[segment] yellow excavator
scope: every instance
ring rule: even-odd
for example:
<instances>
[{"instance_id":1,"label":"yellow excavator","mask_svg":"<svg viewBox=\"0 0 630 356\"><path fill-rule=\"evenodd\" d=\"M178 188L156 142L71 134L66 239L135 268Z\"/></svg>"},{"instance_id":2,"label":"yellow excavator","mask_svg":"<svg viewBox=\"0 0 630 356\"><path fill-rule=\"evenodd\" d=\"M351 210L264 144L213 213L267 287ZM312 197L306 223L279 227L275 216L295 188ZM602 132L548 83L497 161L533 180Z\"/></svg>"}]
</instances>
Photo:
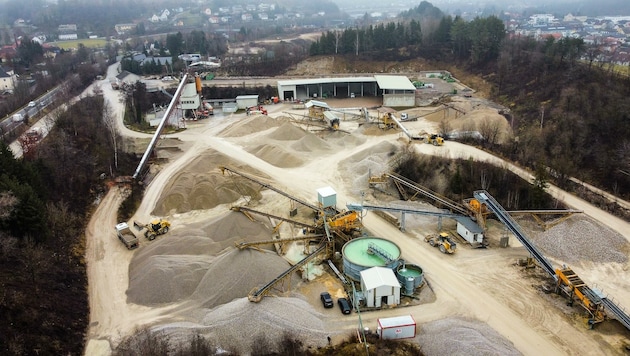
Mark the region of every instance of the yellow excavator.
<instances>
[{"instance_id":1,"label":"yellow excavator","mask_svg":"<svg viewBox=\"0 0 630 356\"><path fill-rule=\"evenodd\" d=\"M442 232L437 235L428 235L425 237L425 241L428 242L431 246L439 248L440 252L447 254L453 254L456 249L456 243L451 239L447 233Z\"/></svg>"},{"instance_id":2,"label":"yellow excavator","mask_svg":"<svg viewBox=\"0 0 630 356\"><path fill-rule=\"evenodd\" d=\"M150 222L151 223L145 224L134 220L134 225L138 231L145 229L144 236L149 240L153 240L159 235L165 234L168 232L171 225L169 221L162 219L155 219Z\"/></svg>"}]
</instances>

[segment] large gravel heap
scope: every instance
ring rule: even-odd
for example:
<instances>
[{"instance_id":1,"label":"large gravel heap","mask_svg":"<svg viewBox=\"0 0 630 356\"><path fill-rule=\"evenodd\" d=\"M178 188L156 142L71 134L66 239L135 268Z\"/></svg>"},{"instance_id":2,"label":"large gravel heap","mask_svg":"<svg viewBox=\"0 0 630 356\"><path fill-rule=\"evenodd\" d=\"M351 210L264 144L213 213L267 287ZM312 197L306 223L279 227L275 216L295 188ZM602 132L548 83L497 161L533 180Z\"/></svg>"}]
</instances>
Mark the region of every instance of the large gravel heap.
<instances>
[{"instance_id":1,"label":"large gravel heap","mask_svg":"<svg viewBox=\"0 0 630 356\"><path fill-rule=\"evenodd\" d=\"M415 339L419 344L423 353L427 356L440 356L444 355L457 356L477 356L499 355L503 356L518 355L522 354L515 349L514 345L486 324L474 320L458 318L447 318L423 324L418 327L418 335Z\"/></svg>"},{"instance_id":2,"label":"large gravel heap","mask_svg":"<svg viewBox=\"0 0 630 356\"><path fill-rule=\"evenodd\" d=\"M290 267L289 263L283 258L274 253L251 250L239 250L234 248L234 243L242 241L257 241L271 238L271 230L260 222L253 222L239 212L228 212L205 223L191 226L178 227L139 250L134 256L130 265L130 281L127 293L129 302L146 305L176 302L189 299L194 300L209 308L246 296L251 289L264 285ZM301 279L296 275L293 282L298 283Z\"/></svg>"},{"instance_id":3,"label":"large gravel heap","mask_svg":"<svg viewBox=\"0 0 630 356\"><path fill-rule=\"evenodd\" d=\"M228 175L223 175L219 169L222 164L247 172L252 170L248 168L242 169L228 157L213 150L208 150L198 156L176 174L165 186L152 214L158 216L164 216L176 213L184 213L193 210L211 209L221 204L227 204L235 201L245 195L250 196L254 199L260 199L259 186L241 177Z\"/></svg>"},{"instance_id":4,"label":"large gravel heap","mask_svg":"<svg viewBox=\"0 0 630 356\"><path fill-rule=\"evenodd\" d=\"M533 233L531 237L534 244L542 249L552 257L559 259L568 263L575 264L581 261L626 263L629 259L623 251L629 248L628 243L624 237L605 226L595 222L589 217L576 215L557 225L543 232Z\"/></svg>"}]
</instances>

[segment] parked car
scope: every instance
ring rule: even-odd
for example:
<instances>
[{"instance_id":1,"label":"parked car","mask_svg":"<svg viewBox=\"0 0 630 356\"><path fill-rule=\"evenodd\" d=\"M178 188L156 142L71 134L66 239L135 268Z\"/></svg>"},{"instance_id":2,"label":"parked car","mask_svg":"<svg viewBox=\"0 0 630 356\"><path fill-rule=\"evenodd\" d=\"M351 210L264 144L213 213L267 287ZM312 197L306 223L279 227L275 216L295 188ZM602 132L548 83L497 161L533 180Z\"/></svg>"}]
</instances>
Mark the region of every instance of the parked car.
<instances>
[{"instance_id":1,"label":"parked car","mask_svg":"<svg viewBox=\"0 0 630 356\"><path fill-rule=\"evenodd\" d=\"M344 314L350 314L352 309L352 308L349 302L346 298L339 298L338 300L338 304L343 315Z\"/></svg>"},{"instance_id":2,"label":"parked car","mask_svg":"<svg viewBox=\"0 0 630 356\"><path fill-rule=\"evenodd\" d=\"M165 81L172 81L175 79L171 76L165 76L160 80Z\"/></svg>"},{"instance_id":3,"label":"parked car","mask_svg":"<svg viewBox=\"0 0 630 356\"><path fill-rule=\"evenodd\" d=\"M328 292L323 292L320 294L320 298L324 307L327 308L331 308L334 306L332 297L331 296Z\"/></svg>"},{"instance_id":4,"label":"parked car","mask_svg":"<svg viewBox=\"0 0 630 356\"><path fill-rule=\"evenodd\" d=\"M37 103L35 101L31 101L28 103L28 107L33 107L37 106Z\"/></svg>"}]
</instances>

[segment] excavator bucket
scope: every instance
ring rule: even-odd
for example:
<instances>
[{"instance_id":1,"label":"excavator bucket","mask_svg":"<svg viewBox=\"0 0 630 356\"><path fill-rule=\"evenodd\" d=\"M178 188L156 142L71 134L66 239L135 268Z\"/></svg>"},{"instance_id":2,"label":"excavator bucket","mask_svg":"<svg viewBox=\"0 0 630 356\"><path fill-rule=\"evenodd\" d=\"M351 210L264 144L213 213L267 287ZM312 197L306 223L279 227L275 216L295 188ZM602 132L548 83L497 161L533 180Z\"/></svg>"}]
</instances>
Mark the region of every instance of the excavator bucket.
<instances>
[{"instance_id":1,"label":"excavator bucket","mask_svg":"<svg viewBox=\"0 0 630 356\"><path fill-rule=\"evenodd\" d=\"M134 220L133 224L139 232L140 231L145 227L145 224L143 224L135 220Z\"/></svg>"}]
</instances>

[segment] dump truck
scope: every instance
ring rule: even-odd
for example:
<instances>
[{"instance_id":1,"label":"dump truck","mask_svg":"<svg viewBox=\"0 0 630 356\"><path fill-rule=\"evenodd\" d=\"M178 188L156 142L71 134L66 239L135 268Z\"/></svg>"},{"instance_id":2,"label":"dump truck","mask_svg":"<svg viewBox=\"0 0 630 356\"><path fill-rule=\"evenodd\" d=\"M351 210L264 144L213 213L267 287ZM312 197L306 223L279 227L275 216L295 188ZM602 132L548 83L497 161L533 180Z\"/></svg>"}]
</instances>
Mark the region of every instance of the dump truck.
<instances>
[{"instance_id":1,"label":"dump truck","mask_svg":"<svg viewBox=\"0 0 630 356\"><path fill-rule=\"evenodd\" d=\"M131 230L126 222L121 222L115 226L116 233L120 241L129 249L136 249L139 245L138 240Z\"/></svg>"},{"instance_id":2,"label":"dump truck","mask_svg":"<svg viewBox=\"0 0 630 356\"><path fill-rule=\"evenodd\" d=\"M432 234L425 237L425 241L429 243L431 246L439 248L440 252L447 254L453 254L456 249L456 243L451 239L447 233L443 232L436 235Z\"/></svg>"},{"instance_id":3,"label":"dump truck","mask_svg":"<svg viewBox=\"0 0 630 356\"><path fill-rule=\"evenodd\" d=\"M147 239L151 241L155 239L159 235L166 234L169 230L171 223L163 219L155 219L150 222L151 223L145 224L134 220L134 225L139 232L146 228L144 235Z\"/></svg>"}]
</instances>

